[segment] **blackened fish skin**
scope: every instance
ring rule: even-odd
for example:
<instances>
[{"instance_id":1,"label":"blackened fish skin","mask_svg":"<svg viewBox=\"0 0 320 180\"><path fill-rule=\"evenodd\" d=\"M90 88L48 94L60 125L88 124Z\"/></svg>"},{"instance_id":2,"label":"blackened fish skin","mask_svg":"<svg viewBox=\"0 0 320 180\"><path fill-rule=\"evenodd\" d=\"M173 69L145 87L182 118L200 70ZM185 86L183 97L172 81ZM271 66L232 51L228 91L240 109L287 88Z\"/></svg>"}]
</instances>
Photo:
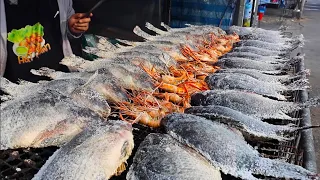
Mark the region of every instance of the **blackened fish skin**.
<instances>
[{"instance_id":1,"label":"blackened fish skin","mask_svg":"<svg viewBox=\"0 0 320 180\"><path fill-rule=\"evenodd\" d=\"M117 173L117 168L121 166L128 158L131 154L134 145L131 125L123 121L112 121L112 120L100 125L87 128L68 143L53 154L45 164L35 176L32 180L51 180L55 179L66 180L85 180L108 179Z\"/></svg>"},{"instance_id":2,"label":"blackened fish skin","mask_svg":"<svg viewBox=\"0 0 320 180\"><path fill-rule=\"evenodd\" d=\"M166 134L149 134L145 139L140 145L134 158L133 163L130 167L129 171L127 175L127 180L155 180L153 179L162 180L193 180L197 179L206 180L210 180L214 179L217 180L221 180L221 176L220 171L216 169L203 157L195 151L190 148L185 146L181 144L170 136Z\"/></svg>"},{"instance_id":3,"label":"blackened fish skin","mask_svg":"<svg viewBox=\"0 0 320 180\"><path fill-rule=\"evenodd\" d=\"M0 125L1 129L1 141L0 148L1 150L17 148L38 147L57 146L61 146L72 139L72 138L86 127L96 123L98 124L104 121L95 113L87 108L77 106L74 100L53 90L45 90L45 91L32 94L32 95L6 102L1 104L1 121Z\"/></svg>"},{"instance_id":4,"label":"blackened fish skin","mask_svg":"<svg viewBox=\"0 0 320 180\"><path fill-rule=\"evenodd\" d=\"M231 127L238 128L236 129L240 130L247 140L270 140L272 139L282 141L293 140L285 135L290 135L290 132L295 132L296 128L290 126L280 125L275 125L264 122L260 119L251 117L240 112L227 107L220 106L214 105L208 106L193 106L185 110L185 113L194 115L204 117L208 119L226 124Z\"/></svg>"},{"instance_id":5,"label":"blackened fish skin","mask_svg":"<svg viewBox=\"0 0 320 180\"><path fill-rule=\"evenodd\" d=\"M290 117L290 116L286 114L303 108L302 104L291 102L279 101L270 99L254 93L237 90L212 90L194 94L191 98L191 105L195 106L199 106L218 105L228 107L232 109L236 110L253 117L264 119L276 119L293 121L298 119Z\"/></svg>"},{"instance_id":6,"label":"blackened fish skin","mask_svg":"<svg viewBox=\"0 0 320 180\"><path fill-rule=\"evenodd\" d=\"M222 172L242 179L253 180L258 179L252 175L260 175L278 178L308 179L312 179L318 175L305 169L300 166L291 164L277 160L273 160L266 158L262 158L257 150L256 150L238 135L224 125L219 123L208 120L204 118L188 114L179 114L175 113L167 116L162 120L162 124L163 124L167 133L180 142L196 150L210 161L215 167L219 168Z\"/></svg>"}]
</instances>

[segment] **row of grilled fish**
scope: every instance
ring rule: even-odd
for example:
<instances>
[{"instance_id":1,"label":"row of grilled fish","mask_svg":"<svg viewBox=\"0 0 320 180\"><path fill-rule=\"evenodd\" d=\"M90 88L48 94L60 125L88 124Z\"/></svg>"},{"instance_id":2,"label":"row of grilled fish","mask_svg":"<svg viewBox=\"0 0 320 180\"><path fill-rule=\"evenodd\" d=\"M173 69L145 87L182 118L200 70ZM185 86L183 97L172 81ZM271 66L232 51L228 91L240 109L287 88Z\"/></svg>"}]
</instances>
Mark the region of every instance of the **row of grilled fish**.
<instances>
[{"instance_id":1,"label":"row of grilled fish","mask_svg":"<svg viewBox=\"0 0 320 180\"><path fill-rule=\"evenodd\" d=\"M245 140L256 141L275 139L279 141L292 140L294 132L311 127L296 127L292 124L284 125L276 125L265 122L269 119L287 120L292 123L298 119L289 116L288 114L311 105L318 105L317 101L312 101L305 103L288 102L283 93L308 88L308 82L304 77L307 71L298 73L293 76L285 73L298 62L303 60L303 56L298 56L291 59L286 56L297 46L301 45L301 37L295 40L284 38L277 32L272 32L256 29L262 34L270 33L273 35L264 37L252 31L245 34L246 28L231 27L232 31L238 30L252 39L239 42L240 47L236 48L217 63L223 68L218 72L207 77L206 81L212 90L192 95L192 107L185 110L185 114L174 114L166 116L162 123L169 135L159 134L150 134L140 146L134 158L134 162L127 175L127 179L137 180L142 179L222 179L218 171L243 179L258 179L257 175L279 178L308 179L318 179L317 174L304 169L304 168L277 160L262 158L258 151L248 144ZM268 41L271 37L276 37L274 42L280 42L275 44ZM235 129L241 132L244 138Z\"/></svg>"},{"instance_id":2,"label":"row of grilled fish","mask_svg":"<svg viewBox=\"0 0 320 180\"><path fill-rule=\"evenodd\" d=\"M301 129L290 125L284 126L274 125L261 121L268 118L283 119L291 121L297 120L285 114L291 111L303 108L308 105L284 101L285 97L280 93L305 88L307 84L300 73L295 76L283 75L286 70L303 57L291 59L283 58L301 39L279 38L279 46L270 47L261 37L254 39L254 33L250 33L252 40L242 47L257 48L254 54L246 56L247 49L234 50L245 55L231 55L218 62L223 63L221 72L209 76L206 80L210 87L222 89L196 94L192 99L193 107L186 110L186 114L176 114L167 116L162 123L168 135L162 134L150 134L140 146L127 175L127 179L221 179L220 172L244 179L257 179L252 175L260 175L301 179L317 178L315 174L297 166L260 157L259 153L246 143L246 139L253 138L263 139L290 140L290 134ZM173 47L172 53L179 43L193 43L192 40L183 40L189 34L200 34L206 32L217 32L222 30L210 26L198 27L161 31L148 24L146 25L162 36L151 37L136 27L135 32L149 41L141 44L130 42L134 47L121 49L112 54L105 55L110 59L102 59L91 62L75 57L66 59L62 62L77 71L72 73L57 72L46 68L32 71L33 73L50 77L55 80L48 82L30 83L26 82L16 85L2 79L1 88L10 95L3 98L11 99L1 105L2 116L5 122L1 124L1 149L24 147L36 147L57 146L61 147L45 164L34 179L108 179L114 174L123 170L123 164L130 155L133 147L132 128L127 123L116 121L105 121L104 117L110 114L109 102L115 102L127 99L123 89L152 90L152 85L146 73L136 66L140 63L166 71L168 65L175 65L171 52L160 50L164 47ZM278 56L270 56L263 61L258 57L267 57L267 53L259 53L265 48L270 48L270 55L279 52ZM233 128L240 130L245 136L244 140ZM244 82L232 81L232 74L234 78ZM276 101L264 96L275 97ZM251 93L245 92L238 90L245 90ZM240 28L243 32L247 29Z\"/></svg>"}]
</instances>

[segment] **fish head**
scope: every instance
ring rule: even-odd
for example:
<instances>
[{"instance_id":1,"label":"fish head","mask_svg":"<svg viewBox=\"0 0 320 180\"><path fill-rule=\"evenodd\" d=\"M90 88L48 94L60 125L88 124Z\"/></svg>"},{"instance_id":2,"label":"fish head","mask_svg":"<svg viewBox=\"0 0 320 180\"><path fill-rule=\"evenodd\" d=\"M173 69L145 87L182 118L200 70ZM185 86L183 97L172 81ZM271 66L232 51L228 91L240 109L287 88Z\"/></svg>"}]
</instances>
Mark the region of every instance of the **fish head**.
<instances>
[{"instance_id":1,"label":"fish head","mask_svg":"<svg viewBox=\"0 0 320 180\"><path fill-rule=\"evenodd\" d=\"M102 158L104 158L108 159L108 162L107 162L102 166L105 167L106 174L117 175L118 175L126 169L125 165L126 161L130 156L134 147L134 143L131 124L128 123L123 121L116 121L110 120L106 123L111 126L109 127L102 137L104 140L101 142L105 142L105 148L109 148L108 149L107 151L103 151ZM110 172L112 170L115 172Z\"/></svg>"}]
</instances>

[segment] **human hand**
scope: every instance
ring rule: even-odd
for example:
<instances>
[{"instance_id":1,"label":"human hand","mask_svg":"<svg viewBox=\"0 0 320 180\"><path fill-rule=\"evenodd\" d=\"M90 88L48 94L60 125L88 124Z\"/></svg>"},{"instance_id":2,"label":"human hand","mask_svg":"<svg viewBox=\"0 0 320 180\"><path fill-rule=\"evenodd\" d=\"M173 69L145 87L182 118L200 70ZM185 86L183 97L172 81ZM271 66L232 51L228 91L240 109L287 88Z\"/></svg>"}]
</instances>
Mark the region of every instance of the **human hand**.
<instances>
[{"instance_id":1,"label":"human hand","mask_svg":"<svg viewBox=\"0 0 320 180\"><path fill-rule=\"evenodd\" d=\"M85 16L88 14L84 13L77 13L73 15L69 18L69 19L68 23L69 29L72 33L76 34L80 34L83 33L89 29L89 22L91 21L91 17L93 16L92 12L89 17Z\"/></svg>"}]
</instances>

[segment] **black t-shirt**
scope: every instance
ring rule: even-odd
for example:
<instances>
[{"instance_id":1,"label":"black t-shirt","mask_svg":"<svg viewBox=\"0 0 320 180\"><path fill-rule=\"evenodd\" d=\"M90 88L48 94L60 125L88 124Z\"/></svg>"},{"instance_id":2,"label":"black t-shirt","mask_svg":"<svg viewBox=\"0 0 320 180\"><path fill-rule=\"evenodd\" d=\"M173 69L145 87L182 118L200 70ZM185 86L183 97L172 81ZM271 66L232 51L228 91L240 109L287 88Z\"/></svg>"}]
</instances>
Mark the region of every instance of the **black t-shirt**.
<instances>
[{"instance_id":1,"label":"black t-shirt","mask_svg":"<svg viewBox=\"0 0 320 180\"><path fill-rule=\"evenodd\" d=\"M59 64L59 62L63 59L62 40L60 26L59 10L57 0L19 0L17 5L12 5L5 1L6 19L7 23L8 39L7 47L8 55L6 69L4 77L15 83L19 79L36 82L47 78L33 75L30 71L32 69L38 69L42 67L48 67L52 69L63 71L67 71L66 67Z\"/></svg>"}]
</instances>

